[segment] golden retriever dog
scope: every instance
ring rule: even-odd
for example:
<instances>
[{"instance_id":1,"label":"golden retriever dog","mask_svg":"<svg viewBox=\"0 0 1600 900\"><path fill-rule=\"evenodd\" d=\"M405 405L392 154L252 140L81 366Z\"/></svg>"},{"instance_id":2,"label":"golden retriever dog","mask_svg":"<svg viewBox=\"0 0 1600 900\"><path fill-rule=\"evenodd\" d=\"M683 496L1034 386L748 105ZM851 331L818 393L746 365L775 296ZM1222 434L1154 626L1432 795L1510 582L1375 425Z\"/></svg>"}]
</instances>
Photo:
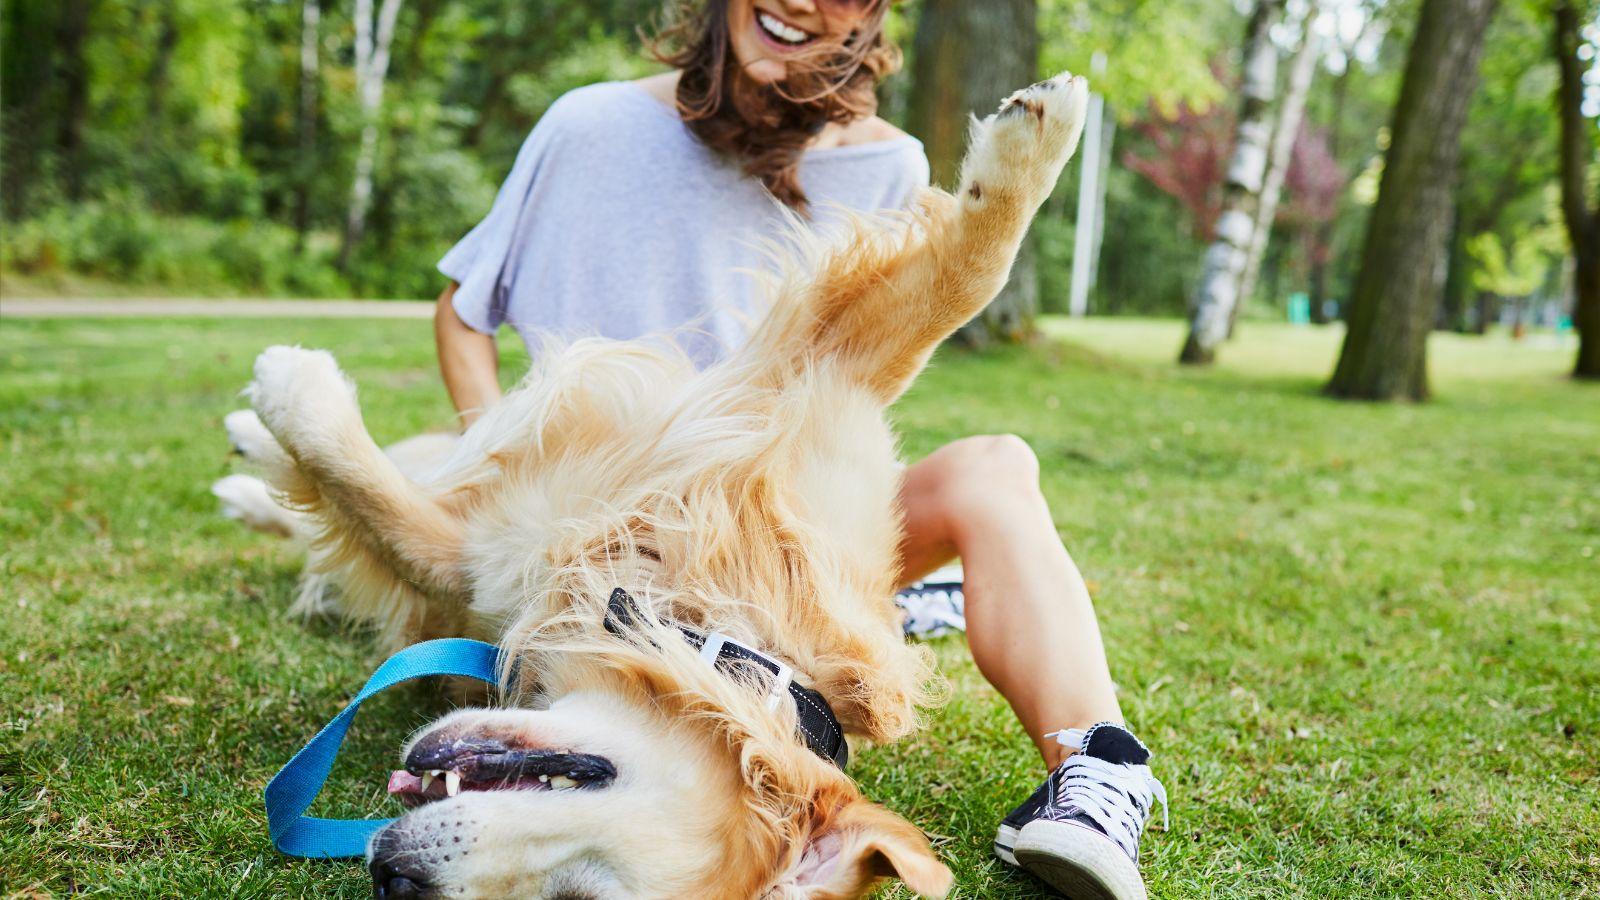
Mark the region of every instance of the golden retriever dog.
<instances>
[{"instance_id":1,"label":"golden retriever dog","mask_svg":"<svg viewBox=\"0 0 1600 900\"><path fill-rule=\"evenodd\" d=\"M454 711L424 729L409 742L394 786L414 807L375 837L368 852L379 896L579 898L855 898L892 876L923 897L945 896L953 879L916 826L869 800L802 727L825 706L851 738L881 743L908 736L943 688L926 649L905 643L893 601L899 533L896 444L884 416L943 340L982 309L1002 287L1025 230L1077 144L1087 97L1084 80L1064 75L1019 91L974 128L957 194L928 190L912 214L856 219L831 238L802 234L770 280L771 305L746 345L703 372L665 344L581 340L537 354L527 378L429 465L383 453L365 431L352 386L326 352L279 346L260 354L248 393L259 421L237 422L284 512L280 530L305 534L316 575L338 584L343 614L376 627L392 647L449 635L497 642L507 663L502 706ZM786 667L799 691L759 664L720 665L704 648L712 642L755 648Z\"/></svg>"}]
</instances>

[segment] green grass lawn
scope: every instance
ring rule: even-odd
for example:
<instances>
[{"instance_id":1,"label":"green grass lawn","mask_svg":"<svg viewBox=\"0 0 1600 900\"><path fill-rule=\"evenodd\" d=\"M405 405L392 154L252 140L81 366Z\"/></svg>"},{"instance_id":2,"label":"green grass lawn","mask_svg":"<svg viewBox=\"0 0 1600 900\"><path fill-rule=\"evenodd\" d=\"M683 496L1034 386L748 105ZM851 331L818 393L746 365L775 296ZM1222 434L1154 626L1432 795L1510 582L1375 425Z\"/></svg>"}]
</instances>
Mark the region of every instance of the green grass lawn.
<instances>
[{"instance_id":1,"label":"green grass lawn","mask_svg":"<svg viewBox=\"0 0 1600 900\"><path fill-rule=\"evenodd\" d=\"M965 433L1015 431L1036 447L1061 534L1091 581L1127 716L1158 753L1153 765L1172 796L1172 830L1147 833L1143 866L1154 897L1594 897L1600 880L1600 387L1568 382L1569 351L1493 338L1436 338L1436 402L1416 407L1329 402L1316 392L1336 353L1336 332L1250 324L1212 372L1171 366L1181 333L1176 323L1099 320L1046 326L1063 343L981 357L945 353L895 413L913 458ZM425 323L381 321L5 321L0 324L0 539L4 539L0 693L0 896L366 896L361 864L289 860L270 849L258 794L269 777L357 688L377 660L360 636L285 616L298 562L287 549L219 518L207 485L230 468L219 419L237 406L255 352L273 341L330 347L359 382L369 425L382 442L450 422ZM869 794L924 825L959 875L958 897L1036 897L1037 884L1002 871L987 849L998 816L1032 789L1041 773L1024 737L969 663L959 638L938 643L955 698L917 739L862 754L851 770ZM379 698L363 712L319 812L332 815L394 814L382 785L401 738L440 709L422 688Z\"/></svg>"}]
</instances>

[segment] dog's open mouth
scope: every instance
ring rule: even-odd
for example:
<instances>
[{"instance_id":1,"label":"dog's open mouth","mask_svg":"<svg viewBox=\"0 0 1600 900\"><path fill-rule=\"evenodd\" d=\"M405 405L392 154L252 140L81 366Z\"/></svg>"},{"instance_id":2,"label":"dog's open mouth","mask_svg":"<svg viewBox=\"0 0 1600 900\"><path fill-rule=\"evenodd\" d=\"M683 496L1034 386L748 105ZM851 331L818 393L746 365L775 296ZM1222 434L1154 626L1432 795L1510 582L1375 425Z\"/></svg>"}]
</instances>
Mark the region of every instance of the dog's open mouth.
<instances>
[{"instance_id":1,"label":"dog's open mouth","mask_svg":"<svg viewBox=\"0 0 1600 900\"><path fill-rule=\"evenodd\" d=\"M526 749L510 747L492 739L423 740L407 755L406 768L391 773L387 791L409 807L454 796L465 791L520 790L543 790L556 791L601 788L608 786L616 776L615 766L603 756L544 748Z\"/></svg>"}]
</instances>

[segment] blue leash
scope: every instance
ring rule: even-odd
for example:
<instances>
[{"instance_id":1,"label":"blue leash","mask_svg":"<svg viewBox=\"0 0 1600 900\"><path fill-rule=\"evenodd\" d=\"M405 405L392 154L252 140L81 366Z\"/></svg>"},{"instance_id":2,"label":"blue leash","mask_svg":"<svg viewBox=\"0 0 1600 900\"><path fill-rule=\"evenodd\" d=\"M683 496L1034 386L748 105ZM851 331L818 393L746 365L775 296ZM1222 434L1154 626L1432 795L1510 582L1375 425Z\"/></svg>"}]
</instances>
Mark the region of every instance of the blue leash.
<instances>
[{"instance_id":1,"label":"blue leash","mask_svg":"<svg viewBox=\"0 0 1600 900\"><path fill-rule=\"evenodd\" d=\"M346 733L361 704L375 694L402 682L430 675L449 675L473 678L493 684L498 683L498 647L471 639L451 638L424 642L405 648L383 663L349 704L275 775L263 791L270 836L278 850L288 855L310 858L364 857L370 837L394 819L343 820L316 818L304 815L323 787Z\"/></svg>"}]
</instances>

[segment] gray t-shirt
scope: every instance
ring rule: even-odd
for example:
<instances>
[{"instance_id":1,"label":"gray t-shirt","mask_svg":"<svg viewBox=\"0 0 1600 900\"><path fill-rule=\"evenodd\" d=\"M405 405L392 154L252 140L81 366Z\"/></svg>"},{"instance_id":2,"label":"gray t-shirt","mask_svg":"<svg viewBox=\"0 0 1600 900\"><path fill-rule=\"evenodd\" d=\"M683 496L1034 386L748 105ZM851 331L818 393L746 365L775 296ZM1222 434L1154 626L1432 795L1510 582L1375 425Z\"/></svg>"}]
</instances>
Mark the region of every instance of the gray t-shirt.
<instances>
[{"instance_id":1,"label":"gray t-shirt","mask_svg":"<svg viewBox=\"0 0 1600 900\"><path fill-rule=\"evenodd\" d=\"M742 342L760 298L757 282L748 272L767 264L762 242L782 238L786 228L783 206L733 161L723 159L700 144L674 111L633 82L610 82L575 89L553 104L530 134L487 216L438 263L440 272L459 283L453 306L465 325L487 334L508 323L535 350L539 333L569 338L595 335L625 340L669 331L701 365ZM812 150L803 155L799 177L820 228L838 215L829 205L864 211L903 208L928 180L928 164L920 141L899 137L886 141Z\"/></svg>"}]
</instances>

